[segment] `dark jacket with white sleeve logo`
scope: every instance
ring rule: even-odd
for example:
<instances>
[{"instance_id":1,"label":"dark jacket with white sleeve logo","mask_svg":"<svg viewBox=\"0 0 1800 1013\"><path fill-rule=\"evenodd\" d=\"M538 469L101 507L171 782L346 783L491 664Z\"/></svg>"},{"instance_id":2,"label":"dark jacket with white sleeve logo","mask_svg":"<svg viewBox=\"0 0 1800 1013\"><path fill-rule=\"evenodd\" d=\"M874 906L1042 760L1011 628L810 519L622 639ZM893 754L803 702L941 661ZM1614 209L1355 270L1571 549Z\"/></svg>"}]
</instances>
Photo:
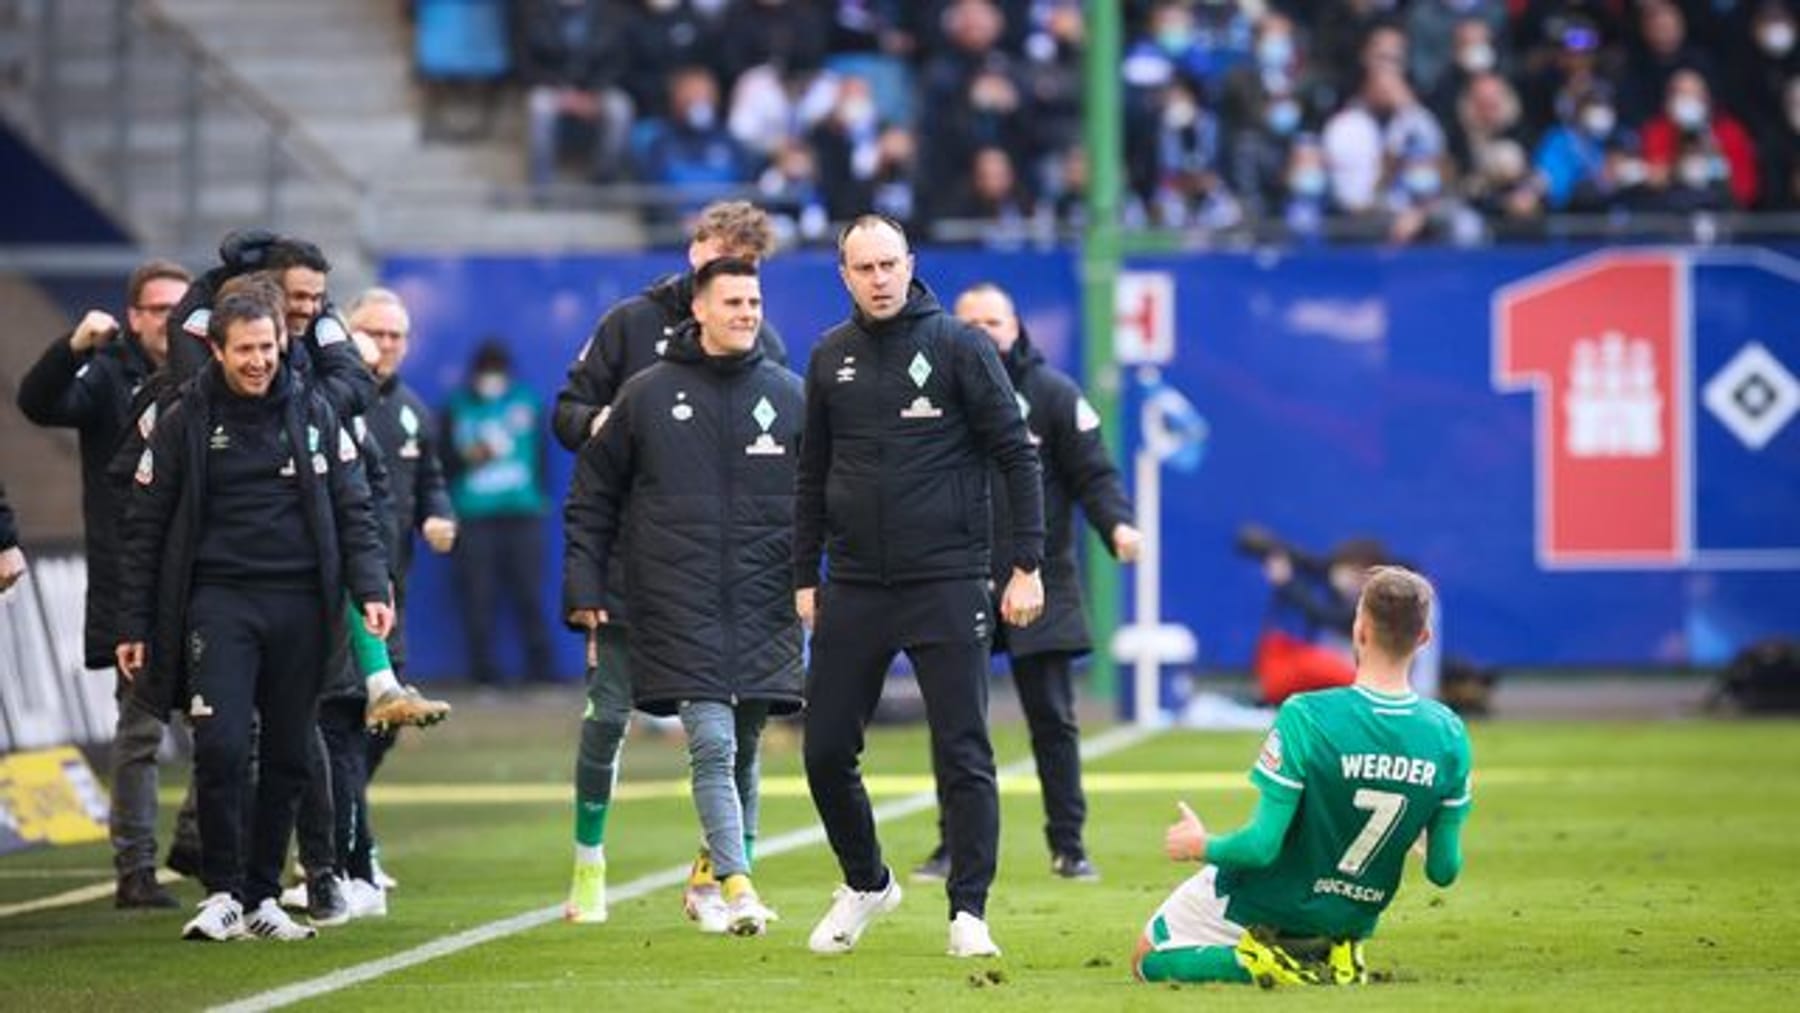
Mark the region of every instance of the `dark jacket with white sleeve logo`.
<instances>
[{"instance_id":1,"label":"dark jacket with white sleeve logo","mask_svg":"<svg viewBox=\"0 0 1800 1013\"><path fill-rule=\"evenodd\" d=\"M905 307L893 318L875 322L859 313L826 333L812 354L806 380L806 423L796 488L795 587L808 588L819 583L821 556L828 556L831 581L889 585L922 581L990 577L990 566L1036 570L1042 561L1044 537L1041 470L1011 384L988 337L946 313L926 286L915 280ZM997 468L1012 505L1010 531L990 550L989 466Z\"/></svg>"},{"instance_id":2,"label":"dark jacket with white sleeve logo","mask_svg":"<svg viewBox=\"0 0 1800 1013\"><path fill-rule=\"evenodd\" d=\"M624 383L600 432L582 447L565 511L564 612L607 607L609 560L623 554L630 623L630 663L635 704L650 713L673 714L682 701L767 701L775 714L797 711L802 699L801 631L789 578L793 531L794 477L803 418L799 378L755 349L740 357L707 357L698 345L696 325L688 321L673 336L660 362Z\"/></svg>"}]
</instances>

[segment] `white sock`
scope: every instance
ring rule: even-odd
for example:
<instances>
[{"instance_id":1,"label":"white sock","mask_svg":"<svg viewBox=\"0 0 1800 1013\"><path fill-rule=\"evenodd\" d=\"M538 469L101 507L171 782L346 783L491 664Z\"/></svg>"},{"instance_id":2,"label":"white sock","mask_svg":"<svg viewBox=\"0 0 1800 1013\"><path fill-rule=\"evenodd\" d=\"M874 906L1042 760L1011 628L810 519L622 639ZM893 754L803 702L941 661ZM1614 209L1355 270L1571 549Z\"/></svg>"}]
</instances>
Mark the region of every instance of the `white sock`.
<instances>
[{"instance_id":1,"label":"white sock","mask_svg":"<svg viewBox=\"0 0 1800 1013\"><path fill-rule=\"evenodd\" d=\"M576 858L578 863L589 864L603 863L605 859L604 845L588 846L577 843L576 848Z\"/></svg>"},{"instance_id":2,"label":"white sock","mask_svg":"<svg viewBox=\"0 0 1800 1013\"><path fill-rule=\"evenodd\" d=\"M365 682L366 692L371 700L379 699L383 694L391 691L398 692L401 687L392 669L384 669L366 677Z\"/></svg>"}]
</instances>

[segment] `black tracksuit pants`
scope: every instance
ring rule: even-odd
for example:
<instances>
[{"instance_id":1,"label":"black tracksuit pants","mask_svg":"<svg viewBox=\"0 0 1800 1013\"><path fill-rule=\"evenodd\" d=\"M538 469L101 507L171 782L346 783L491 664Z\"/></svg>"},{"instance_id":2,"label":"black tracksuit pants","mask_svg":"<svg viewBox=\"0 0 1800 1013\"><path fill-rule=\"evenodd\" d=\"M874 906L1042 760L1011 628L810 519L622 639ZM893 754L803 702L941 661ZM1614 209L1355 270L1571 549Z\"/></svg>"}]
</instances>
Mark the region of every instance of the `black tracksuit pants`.
<instances>
[{"instance_id":1,"label":"black tracksuit pants","mask_svg":"<svg viewBox=\"0 0 1800 1013\"><path fill-rule=\"evenodd\" d=\"M985 918L985 901L996 871L999 816L995 769L987 722L989 641L996 617L984 579L968 579L888 586L829 583L820 589L807 686L804 757L811 794L849 887L861 891L879 890L888 882L871 808L859 769L865 729L879 701L893 656L903 650L912 662L925 703L953 867L947 885L951 918L960 910Z\"/></svg>"},{"instance_id":2,"label":"black tracksuit pants","mask_svg":"<svg viewBox=\"0 0 1800 1013\"><path fill-rule=\"evenodd\" d=\"M278 894L282 861L294 824L296 804L308 780L309 740L315 735L316 707L323 672L327 623L318 590L200 585L193 591L188 610L189 711L195 738L195 778L202 847L202 881L209 892L232 892L250 909ZM253 793L246 791L245 772L250 760L253 721L259 725L255 739L259 773ZM244 841L244 809L251 809L249 840Z\"/></svg>"},{"instance_id":3,"label":"black tracksuit pants","mask_svg":"<svg viewBox=\"0 0 1800 1013\"><path fill-rule=\"evenodd\" d=\"M1072 671L1073 653L1056 651L1011 658L1011 672L1027 723L1046 815L1046 840L1052 855L1085 856L1083 830L1086 814L1085 796L1081 784L1079 729L1075 714ZM939 827L940 847L945 839L945 808L940 794Z\"/></svg>"}]
</instances>

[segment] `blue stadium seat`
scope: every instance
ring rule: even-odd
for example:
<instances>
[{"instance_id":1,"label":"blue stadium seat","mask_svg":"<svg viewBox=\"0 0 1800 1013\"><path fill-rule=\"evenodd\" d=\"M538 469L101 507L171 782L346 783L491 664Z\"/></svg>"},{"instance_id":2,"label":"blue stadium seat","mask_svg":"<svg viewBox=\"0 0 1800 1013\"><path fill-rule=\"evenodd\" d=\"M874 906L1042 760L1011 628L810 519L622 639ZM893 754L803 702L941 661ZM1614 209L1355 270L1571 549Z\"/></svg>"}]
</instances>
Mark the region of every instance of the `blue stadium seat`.
<instances>
[{"instance_id":1,"label":"blue stadium seat","mask_svg":"<svg viewBox=\"0 0 1800 1013\"><path fill-rule=\"evenodd\" d=\"M415 57L418 74L428 80L490 80L506 76L512 69L505 0L415 0Z\"/></svg>"}]
</instances>

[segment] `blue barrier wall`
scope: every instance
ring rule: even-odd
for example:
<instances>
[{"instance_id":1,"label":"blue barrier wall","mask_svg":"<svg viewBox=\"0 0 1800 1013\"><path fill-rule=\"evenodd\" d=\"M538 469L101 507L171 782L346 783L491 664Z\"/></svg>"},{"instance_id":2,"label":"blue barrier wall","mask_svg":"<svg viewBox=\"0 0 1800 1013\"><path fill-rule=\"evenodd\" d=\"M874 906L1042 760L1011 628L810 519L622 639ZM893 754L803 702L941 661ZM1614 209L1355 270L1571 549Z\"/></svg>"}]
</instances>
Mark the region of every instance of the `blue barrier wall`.
<instances>
[{"instance_id":1,"label":"blue barrier wall","mask_svg":"<svg viewBox=\"0 0 1800 1013\"><path fill-rule=\"evenodd\" d=\"M1137 258L1133 269L1170 272L1175 282L1179 352L1164 378L1191 397L1212 426L1203 467L1165 479L1165 616L1196 630L1207 666L1244 666L1267 602L1259 569L1230 549L1240 523L1255 519L1302 544L1320 548L1353 534L1374 534L1438 579L1443 595L1448 650L1489 663L1538 665L1714 663L1747 638L1800 630L1800 421L1783 418L1800 399L1800 266L1771 251L1634 251L1583 257L1583 251L1538 248L1473 252L1328 250L1284 254L1193 254ZM675 256L389 260L385 276L413 305L416 336L407 374L431 404L440 404L482 336L499 332L514 342L525 378L549 400L601 309L681 263ZM1036 339L1066 368L1078 362L1079 284L1072 254L922 251L918 272L947 299L972 280L993 279L1013 291ZM828 253L779 257L766 268L765 298L800 367L820 330L843 317L847 302ZM414 663L420 675L454 674L462 667L447 565L422 557L411 611ZM1625 427L1571 435L1578 402ZM551 450L553 491L566 487L570 456ZM562 638L564 676L580 665L574 638ZM554 602L557 560L547 557L544 589ZM1733 431L1712 403L1736 401ZM1620 361L1609 366L1605 336L1616 332ZM1581 355L1603 362L1582 372Z\"/></svg>"}]
</instances>

